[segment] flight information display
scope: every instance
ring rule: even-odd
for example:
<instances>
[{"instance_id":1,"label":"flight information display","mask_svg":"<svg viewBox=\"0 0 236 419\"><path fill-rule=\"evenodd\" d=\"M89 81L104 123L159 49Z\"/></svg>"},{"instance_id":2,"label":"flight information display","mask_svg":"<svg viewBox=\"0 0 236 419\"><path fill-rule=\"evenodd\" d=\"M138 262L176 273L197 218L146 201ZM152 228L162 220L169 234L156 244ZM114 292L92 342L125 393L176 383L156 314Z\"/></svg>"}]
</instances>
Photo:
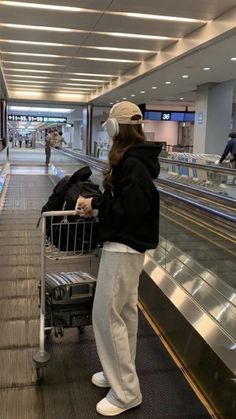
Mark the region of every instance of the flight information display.
<instances>
[{"instance_id":1,"label":"flight information display","mask_svg":"<svg viewBox=\"0 0 236 419\"><path fill-rule=\"evenodd\" d=\"M179 111L174 112L170 111L159 111L149 110L144 112L144 119L146 120L161 121L165 121L186 122L194 122L195 118L195 113L193 112L177 112Z\"/></svg>"},{"instance_id":2,"label":"flight information display","mask_svg":"<svg viewBox=\"0 0 236 419\"><path fill-rule=\"evenodd\" d=\"M33 122L52 123L58 123L62 124L67 123L67 118L65 117L45 116L24 115L8 115L8 121L21 122Z\"/></svg>"}]
</instances>

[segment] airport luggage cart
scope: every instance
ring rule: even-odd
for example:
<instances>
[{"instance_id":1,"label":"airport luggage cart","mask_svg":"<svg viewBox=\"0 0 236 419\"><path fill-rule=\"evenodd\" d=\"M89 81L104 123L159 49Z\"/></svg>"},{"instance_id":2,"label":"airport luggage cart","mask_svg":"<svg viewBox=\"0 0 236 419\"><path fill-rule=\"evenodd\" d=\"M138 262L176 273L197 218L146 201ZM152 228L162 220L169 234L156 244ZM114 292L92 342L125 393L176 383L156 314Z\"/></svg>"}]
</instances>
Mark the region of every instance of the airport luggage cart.
<instances>
[{"instance_id":1,"label":"airport luggage cart","mask_svg":"<svg viewBox=\"0 0 236 419\"><path fill-rule=\"evenodd\" d=\"M99 255L99 249L96 238L96 226L99 219L95 216L89 219L81 217L79 212L77 217L74 210L71 211L60 211L44 212L41 217L42 228L41 231L41 267L39 287L40 326L39 335L39 347L37 352L33 356L33 360L36 368L37 378L40 381L43 377L45 368L50 360L51 354L45 350L45 336L50 334L54 328L53 324L49 327L45 327L46 313L46 283L47 275L46 271L47 261L52 261L56 263L59 261L66 261L75 259L79 259L83 257L89 258L91 269L91 257ZM88 273L81 272L82 276L90 277ZM71 245L71 234L74 236L73 245ZM50 239L46 236L50 228ZM73 274L72 272L67 274Z\"/></svg>"}]
</instances>

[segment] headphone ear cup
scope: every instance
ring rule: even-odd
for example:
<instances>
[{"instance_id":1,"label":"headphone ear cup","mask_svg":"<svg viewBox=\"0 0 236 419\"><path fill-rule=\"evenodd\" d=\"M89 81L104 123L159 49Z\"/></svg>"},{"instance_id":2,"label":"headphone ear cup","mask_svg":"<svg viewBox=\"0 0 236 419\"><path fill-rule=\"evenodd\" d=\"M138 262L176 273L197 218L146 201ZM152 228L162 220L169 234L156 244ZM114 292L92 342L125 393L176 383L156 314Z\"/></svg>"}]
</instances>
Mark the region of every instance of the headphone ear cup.
<instances>
[{"instance_id":1,"label":"headphone ear cup","mask_svg":"<svg viewBox=\"0 0 236 419\"><path fill-rule=\"evenodd\" d=\"M112 118L107 120L105 127L109 136L112 138L118 135L119 133L119 126L118 121L114 118Z\"/></svg>"}]
</instances>

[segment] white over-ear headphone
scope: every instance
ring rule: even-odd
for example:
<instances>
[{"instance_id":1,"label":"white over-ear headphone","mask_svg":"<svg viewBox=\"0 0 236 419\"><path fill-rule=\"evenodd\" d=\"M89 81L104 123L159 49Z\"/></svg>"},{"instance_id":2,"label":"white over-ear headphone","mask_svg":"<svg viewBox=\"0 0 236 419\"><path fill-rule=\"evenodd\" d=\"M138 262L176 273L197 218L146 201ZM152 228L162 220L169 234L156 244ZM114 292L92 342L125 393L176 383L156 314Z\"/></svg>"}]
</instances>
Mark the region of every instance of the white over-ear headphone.
<instances>
[{"instance_id":1,"label":"white over-ear headphone","mask_svg":"<svg viewBox=\"0 0 236 419\"><path fill-rule=\"evenodd\" d=\"M118 119L113 118L109 118L105 123L104 125L103 125L107 132L109 136L110 137L112 138L118 135L119 133L119 124L117 120ZM141 123L142 129L144 129L144 125L145 124Z\"/></svg>"},{"instance_id":2,"label":"white over-ear headphone","mask_svg":"<svg viewBox=\"0 0 236 419\"><path fill-rule=\"evenodd\" d=\"M114 118L109 118L104 125L105 128L109 136L112 138L118 135L119 133L119 125L118 121Z\"/></svg>"}]
</instances>

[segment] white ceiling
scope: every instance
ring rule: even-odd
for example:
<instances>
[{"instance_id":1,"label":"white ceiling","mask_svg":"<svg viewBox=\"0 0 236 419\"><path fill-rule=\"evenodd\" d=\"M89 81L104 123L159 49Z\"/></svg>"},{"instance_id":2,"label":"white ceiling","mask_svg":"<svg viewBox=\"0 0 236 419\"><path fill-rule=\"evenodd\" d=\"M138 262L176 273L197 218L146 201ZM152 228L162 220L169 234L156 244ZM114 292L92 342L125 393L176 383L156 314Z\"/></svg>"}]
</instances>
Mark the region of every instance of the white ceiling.
<instances>
[{"instance_id":1,"label":"white ceiling","mask_svg":"<svg viewBox=\"0 0 236 419\"><path fill-rule=\"evenodd\" d=\"M2 59L1 64L8 90L9 98L14 99L43 100L80 103L90 100L99 105L106 105L126 97L140 103L159 100L179 100L180 96L187 100L194 100L195 96L193 92L198 84L209 82L221 82L235 77L236 63L230 62L229 58L236 55L236 37L230 17L236 16L236 0L168 0L112 0L84 0L80 1L64 0L44 0L20 2L0 1L0 48ZM127 16L123 13L142 13L152 15L152 19ZM169 21L168 16L193 19L196 21ZM52 6L62 6L87 9L57 10ZM48 5L52 9L33 8L32 5ZM124 50L119 51L95 48L118 48ZM213 69L207 72L201 69L207 65ZM158 35L168 39L149 39ZM189 79L182 79L182 74L189 74ZM167 80L173 81L171 85L164 85ZM162 19L153 19L160 14ZM19 3L27 6L19 8ZM142 39L145 34L148 39ZM182 48L186 43L188 48ZM130 34L136 37L130 38Z\"/></svg>"}]
</instances>

